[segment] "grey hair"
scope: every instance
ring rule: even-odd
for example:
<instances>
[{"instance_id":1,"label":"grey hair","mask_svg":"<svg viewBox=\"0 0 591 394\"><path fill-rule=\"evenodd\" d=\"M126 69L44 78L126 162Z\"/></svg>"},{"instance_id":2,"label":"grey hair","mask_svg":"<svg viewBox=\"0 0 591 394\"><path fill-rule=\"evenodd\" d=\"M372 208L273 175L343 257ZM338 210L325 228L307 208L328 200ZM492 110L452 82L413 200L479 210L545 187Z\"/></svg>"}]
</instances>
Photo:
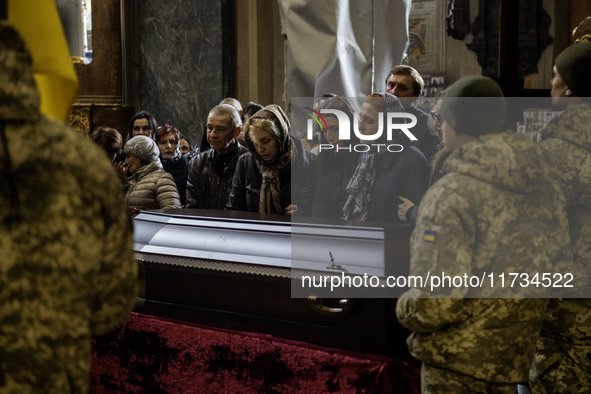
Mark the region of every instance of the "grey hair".
<instances>
[{"instance_id":1,"label":"grey hair","mask_svg":"<svg viewBox=\"0 0 591 394\"><path fill-rule=\"evenodd\" d=\"M239 113L237 109L231 105L227 104L219 104L213 108L209 113L210 115L219 116L228 116L231 121L233 131L237 127L241 127L242 125L241 119Z\"/></svg>"},{"instance_id":2,"label":"grey hair","mask_svg":"<svg viewBox=\"0 0 591 394\"><path fill-rule=\"evenodd\" d=\"M227 104L232 106L238 110L239 112L243 110L243 108L241 104L238 100L234 98L228 97L229 98L225 98L218 104Z\"/></svg>"}]
</instances>

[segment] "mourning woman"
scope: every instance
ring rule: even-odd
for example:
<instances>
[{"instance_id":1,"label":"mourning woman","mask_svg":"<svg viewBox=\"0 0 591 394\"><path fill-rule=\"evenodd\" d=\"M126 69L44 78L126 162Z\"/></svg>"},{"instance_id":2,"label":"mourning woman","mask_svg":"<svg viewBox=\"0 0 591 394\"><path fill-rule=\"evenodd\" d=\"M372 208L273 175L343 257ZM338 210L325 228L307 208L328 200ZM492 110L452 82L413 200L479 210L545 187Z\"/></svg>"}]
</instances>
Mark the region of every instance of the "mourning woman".
<instances>
[{"instance_id":1,"label":"mourning woman","mask_svg":"<svg viewBox=\"0 0 591 394\"><path fill-rule=\"evenodd\" d=\"M100 126L95 129L88 137L94 142L104 151L111 162L114 162L117 155L120 154L122 147L122 138L120 133L116 129L109 127L104 126Z\"/></svg>"},{"instance_id":2,"label":"mourning woman","mask_svg":"<svg viewBox=\"0 0 591 394\"><path fill-rule=\"evenodd\" d=\"M392 223L399 222L398 214L399 196L404 197L417 205L428 188L429 176L429 165L424 155L405 138L400 129L395 129L392 134L392 141L387 140L386 126L387 122L386 113L393 112L404 112L403 107L395 96L385 93L368 96L361 108L358 127L360 133L368 139L361 139L360 143L368 146L368 151L361 154L355 171L346 188L349 195L343 210L343 219L361 221L388 222ZM369 138L378 133L381 116L383 129L381 137L376 140ZM403 123L406 121L400 118L399 122ZM385 146L391 146L389 151Z\"/></svg>"},{"instance_id":3,"label":"mourning woman","mask_svg":"<svg viewBox=\"0 0 591 394\"><path fill-rule=\"evenodd\" d=\"M323 115L326 122L325 130L319 130L321 145L321 149L316 159L315 173L312 179L313 186L311 216L316 217L324 217L338 219L342 217L342 209L349 195L346 189L348 183L356 169L360 153L355 152L352 147L359 144L359 140L350 129L351 140L339 140L339 123L336 115L324 113ZM319 110L326 109L341 110L351 121L357 112L350 102L344 98L332 96L323 101Z\"/></svg>"},{"instance_id":4,"label":"mourning woman","mask_svg":"<svg viewBox=\"0 0 591 394\"><path fill-rule=\"evenodd\" d=\"M158 128L157 120L151 114L146 111L140 111L131 118L127 135L125 139L127 141L136 136L143 135L153 139ZM119 173L126 159L125 152L117 155L114 161L117 170ZM129 177L131 174L127 172L126 176Z\"/></svg>"},{"instance_id":5,"label":"mourning woman","mask_svg":"<svg viewBox=\"0 0 591 394\"><path fill-rule=\"evenodd\" d=\"M180 196L181 205L184 206L186 199L186 190L188 174L188 160L186 156L181 154L179 147L180 131L173 126L167 124L160 127L156 133L155 137L160 153L160 158L164 171L172 175Z\"/></svg>"},{"instance_id":6,"label":"mourning woman","mask_svg":"<svg viewBox=\"0 0 591 394\"><path fill-rule=\"evenodd\" d=\"M131 173L131 176L124 185L125 200L130 211L137 214L139 210L146 210L164 208L181 208L179 196L175 183L171 175L163 170L159 157L160 153L157 145L155 141L142 135L131 138L124 146L124 151L126 154L125 169Z\"/></svg>"},{"instance_id":7,"label":"mourning woman","mask_svg":"<svg viewBox=\"0 0 591 394\"><path fill-rule=\"evenodd\" d=\"M188 137L181 135L180 137L179 144L179 148L181 152L181 154L185 155L189 153L193 148L191 143Z\"/></svg>"},{"instance_id":8,"label":"mourning woman","mask_svg":"<svg viewBox=\"0 0 591 394\"><path fill-rule=\"evenodd\" d=\"M244 126L245 132L245 141L249 151L239 158L233 178L232 188L226 208L252 212L293 215L298 210L298 191L302 188L298 177L296 183L292 182L292 168L296 174L303 174L310 168L311 164L310 158L299 141L290 137L290 124L283 110L278 106L273 104L266 107L250 117ZM294 191L294 201L292 201L292 187Z\"/></svg>"},{"instance_id":9,"label":"mourning woman","mask_svg":"<svg viewBox=\"0 0 591 394\"><path fill-rule=\"evenodd\" d=\"M130 121L130 128L127 139L129 139L138 135L144 135L150 138L154 139L156 133L158 128L158 124L156 120L153 115L146 111L142 110L133 116Z\"/></svg>"}]
</instances>

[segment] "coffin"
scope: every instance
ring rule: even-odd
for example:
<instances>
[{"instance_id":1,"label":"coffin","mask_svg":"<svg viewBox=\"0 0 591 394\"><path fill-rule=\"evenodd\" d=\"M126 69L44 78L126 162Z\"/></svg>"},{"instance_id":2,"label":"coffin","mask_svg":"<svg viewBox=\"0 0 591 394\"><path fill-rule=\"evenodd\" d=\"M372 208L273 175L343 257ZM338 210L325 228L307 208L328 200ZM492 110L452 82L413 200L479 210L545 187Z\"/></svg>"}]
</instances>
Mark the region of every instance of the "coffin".
<instances>
[{"instance_id":1,"label":"coffin","mask_svg":"<svg viewBox=\"0 0 591 394\"><path fill-rule=\"evenodd\" d=\"M336 275L359 276L365 274L384 278L390 275L403 275L408 272L410 227L405 225L352 224L344 222L321 222L317 220L299 218L292 221L285 216L256 214L244 212L203 210L158 210L142 212L134 220L134 249L145 270L145 293L141 313L230 329L262 333L334 347L392 355L404 355L407 351L405 341L409 332L399 325L395 316L396 297L364 298L378 293L352 293L348 288L341 294L322 288L302 288L302 277L311 275Z\"/></svg>"}]
</instances>

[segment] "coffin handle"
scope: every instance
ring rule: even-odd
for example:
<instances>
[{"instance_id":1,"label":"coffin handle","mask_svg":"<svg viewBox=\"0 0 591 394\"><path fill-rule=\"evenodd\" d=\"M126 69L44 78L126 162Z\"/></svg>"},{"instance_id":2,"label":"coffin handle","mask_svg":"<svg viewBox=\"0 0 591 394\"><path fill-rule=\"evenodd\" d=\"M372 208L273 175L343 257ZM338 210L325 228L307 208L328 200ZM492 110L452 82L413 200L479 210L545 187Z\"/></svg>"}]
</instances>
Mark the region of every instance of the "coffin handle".
<instances>
[{"instance_id":1,"label":"coffin handle","mask_svg":"<svg viewBox=\"0 0 591 394\"><path fill-rule=\"evenodd\" d=\"M323 299L315 296L309 296L308 301L311 308L320 313L325 315L332 316L342 316L348 314L354 306L353 300L349 299L340 299L339 302L340 308L334 308L323 305Z\"/></svg>"}]
</instances>

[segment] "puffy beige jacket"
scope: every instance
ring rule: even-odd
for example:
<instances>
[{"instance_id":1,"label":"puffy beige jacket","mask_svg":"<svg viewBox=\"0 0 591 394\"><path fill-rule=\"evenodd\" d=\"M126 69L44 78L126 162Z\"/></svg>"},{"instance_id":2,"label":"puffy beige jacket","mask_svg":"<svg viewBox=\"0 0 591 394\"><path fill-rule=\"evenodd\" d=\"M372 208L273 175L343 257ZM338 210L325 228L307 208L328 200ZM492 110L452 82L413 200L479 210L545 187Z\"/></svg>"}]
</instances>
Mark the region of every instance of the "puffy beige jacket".
<instances>
[{"instance_id":1,"label":"puffy beige jacket","mask_svg":"<svg viewBox=\"0 0 591 394\"><path fill-rule=\"evenodd\" d=\"M129 184L124 187L125 199L129 209L137 208L142 209L181 208L180 200L176 185L171 175L163 170L159 159L141 168L132 178Z\"/></svg>"}]
</instances>

